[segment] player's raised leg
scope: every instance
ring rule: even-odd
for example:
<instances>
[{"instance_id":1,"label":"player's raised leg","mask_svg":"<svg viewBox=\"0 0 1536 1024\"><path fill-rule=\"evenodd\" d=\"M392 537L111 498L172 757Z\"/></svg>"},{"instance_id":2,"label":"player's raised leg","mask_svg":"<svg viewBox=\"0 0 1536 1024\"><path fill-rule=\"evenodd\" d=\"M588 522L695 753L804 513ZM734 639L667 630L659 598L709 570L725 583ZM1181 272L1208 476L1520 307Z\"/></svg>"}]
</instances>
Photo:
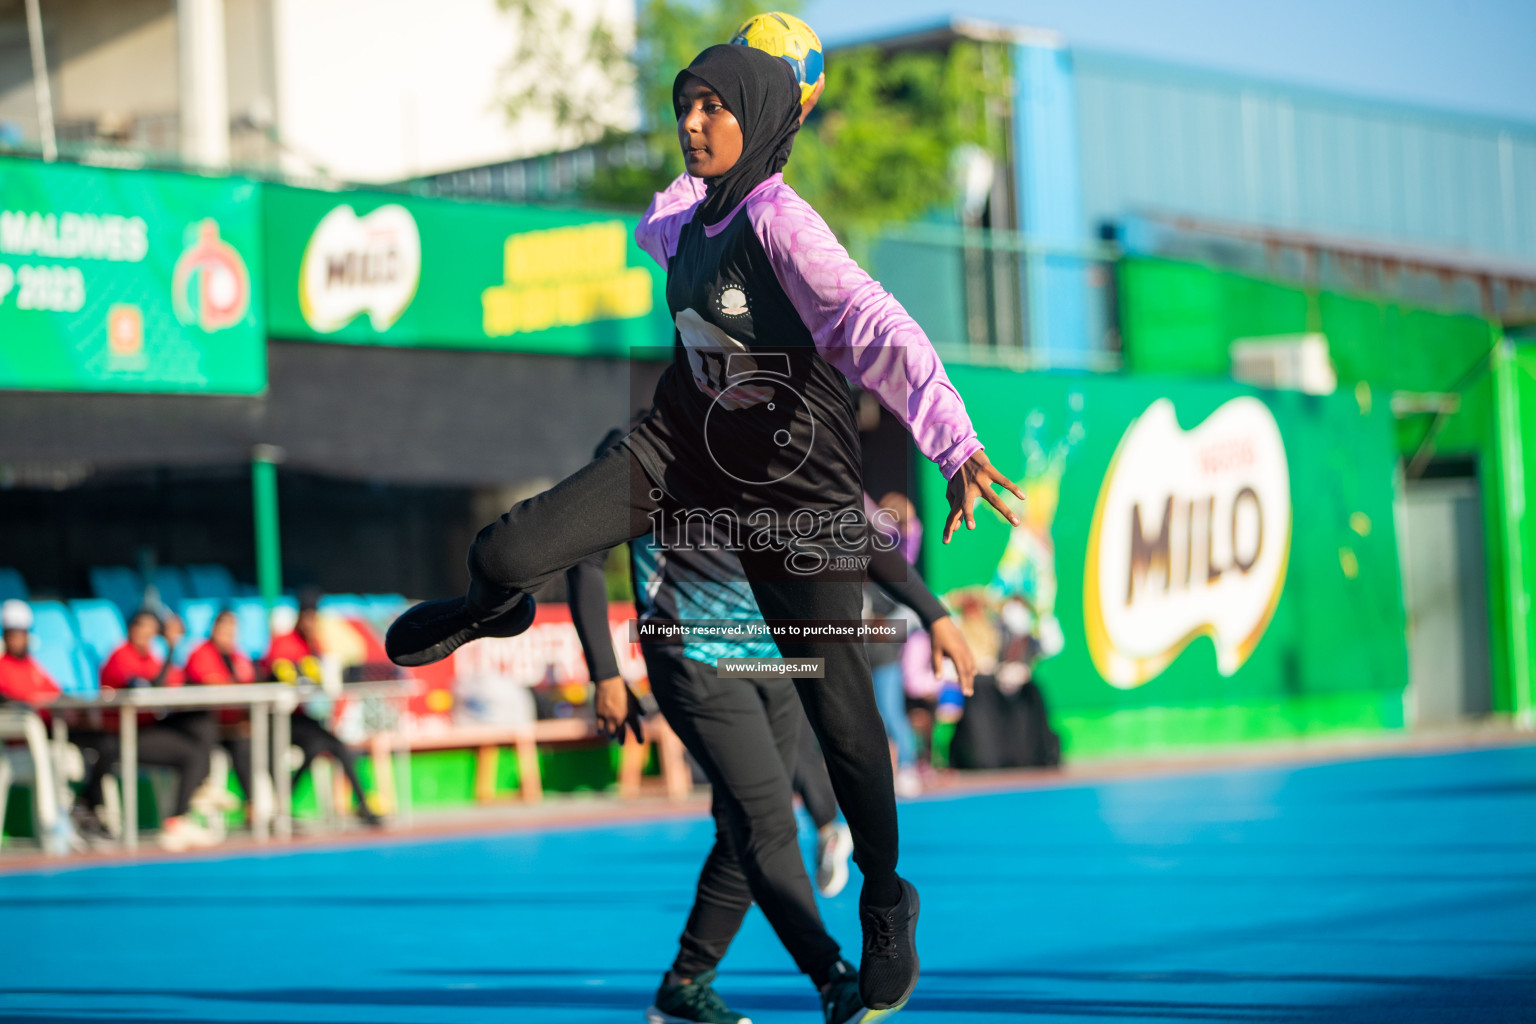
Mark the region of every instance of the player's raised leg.
<instances>
[{"instance_id":1,"label":"player's raised leg","mask_svg":"<svg viewBox=\"0 0 1536 1024\"><path fill-rule=\"evenodd\" d=\"M650 531L649 514L657 509L659 494L627 448L618 445L550 489L521 502L479 532L469 551L470 586L467 595L418 604L395 621L386 637L387 652L396 665L417 666L442 660L462 645L478 638L515 636L526 630L534 618L534 601L528 594L582 558Z\"/></svg>"}]
</instances>

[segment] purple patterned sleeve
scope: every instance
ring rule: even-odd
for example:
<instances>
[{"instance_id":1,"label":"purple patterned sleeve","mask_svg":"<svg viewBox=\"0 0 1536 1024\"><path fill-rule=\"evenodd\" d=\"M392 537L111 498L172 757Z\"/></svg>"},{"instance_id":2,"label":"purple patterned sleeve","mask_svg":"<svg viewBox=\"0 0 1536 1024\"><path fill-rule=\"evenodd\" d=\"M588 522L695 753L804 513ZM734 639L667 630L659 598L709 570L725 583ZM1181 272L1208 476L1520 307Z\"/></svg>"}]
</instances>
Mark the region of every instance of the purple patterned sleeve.
<instances>
[{"instance_id":1,"label":"purple patterned sleeve","mask_svg":"<svg viewBox=\"0 0 1536 1024\"><path fill-rule=\"evenodd\" d=\"M938 465L947 480L982 447L964 405L924 332L900 304L851 259L819 214L786 185L761 192L748 203L748 216L782 287L811 334L819 353L854 383L874 393L883 406L902 421L922 454Z\"/></svg>"},{"instance_id":2,"label":"purple patterned sleeve","mask_svg":"<svg viewBox=\"0 0 1536 1024\"><path fill-rule=\"evenodd\" d=\"M665 271L671 256L675 254L681 228L691 219L695 206L704 198L705 190L704 182L685 173L680 175L663 191L655 194L652 202L641 217L636 229L636 241Z\"/></svg>"}]
</instances>

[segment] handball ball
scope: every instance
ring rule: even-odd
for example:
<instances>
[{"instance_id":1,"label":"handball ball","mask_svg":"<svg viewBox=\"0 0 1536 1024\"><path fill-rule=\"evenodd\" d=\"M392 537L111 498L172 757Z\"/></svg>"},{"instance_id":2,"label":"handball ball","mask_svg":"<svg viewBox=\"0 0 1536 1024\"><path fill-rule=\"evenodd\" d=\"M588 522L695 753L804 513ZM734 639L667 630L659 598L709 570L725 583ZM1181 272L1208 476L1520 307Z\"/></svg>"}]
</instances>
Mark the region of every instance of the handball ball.
<instances>
[{"instance_id":1,"label":"handball ball","mask_svg":"<svg viewBox=\"0 0 1536 1024\"><path fill-rule=\"evenodd\" d=\"M821 40L807 23L791 14L771 12L754 16L743 23L730 40L732 44L750 46L786 60L794 71L800 86L802 106L810 99L823 74L824 63Z\"/></svg>"}]
</instances>

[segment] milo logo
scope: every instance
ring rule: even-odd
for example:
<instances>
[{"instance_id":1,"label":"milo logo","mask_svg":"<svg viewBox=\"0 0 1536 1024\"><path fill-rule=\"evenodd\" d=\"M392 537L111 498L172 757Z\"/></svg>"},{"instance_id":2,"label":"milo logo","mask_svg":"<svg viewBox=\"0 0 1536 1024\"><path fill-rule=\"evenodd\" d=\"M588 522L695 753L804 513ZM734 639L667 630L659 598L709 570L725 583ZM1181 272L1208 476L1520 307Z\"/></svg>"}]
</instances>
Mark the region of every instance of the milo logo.
<instances>
[{"instance_id":1,"label":"milo logo","mask_svg":"<svg viewBox=\"0 0 1536 1024\"><path fill-rule=\"evenodd\" d=\"M1142 685L1158 675L1199 635L1212 638L1219 672L1231 676L1248 659L1268 626L1282 591L1288 564L1292 515L1287 457L1281 435L1270 409L1253 397L1239 397L1224 404L1194 430L1180 429L1172 402L1160 398L1130 425L1120 442L1101 486L1090 530L1084 585L1087 641L1094 664L1106 681L1121 689Z\"/></svg>"}]
</instances>

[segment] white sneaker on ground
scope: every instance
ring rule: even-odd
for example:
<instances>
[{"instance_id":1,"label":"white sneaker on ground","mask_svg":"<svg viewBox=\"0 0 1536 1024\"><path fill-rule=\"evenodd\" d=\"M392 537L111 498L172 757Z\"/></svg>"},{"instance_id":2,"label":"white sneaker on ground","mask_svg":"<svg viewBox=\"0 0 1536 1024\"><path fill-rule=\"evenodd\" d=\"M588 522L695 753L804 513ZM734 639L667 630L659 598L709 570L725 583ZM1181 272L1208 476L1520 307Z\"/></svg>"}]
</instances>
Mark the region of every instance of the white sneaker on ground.
<instances>
[{"instance_id":1,"label":"white sneaker on ground","mask_svg":"<svg viewBox=\"0 0 1536 1024\"><path fill-rule=\"evenodd\" d=\"M848 861L853 849L851 833L847 825L841 822L832 822L817 831L817 853L816 882L818 890L823 897L833 897L842 891L849 879Z\"/></svg>"},{"instance_id":2,"label":"white sneaker on ground","mask_svg":"<svg viewBox=\"0 0 1536 1024\"><path fill-rule=\"evenodd\" d=\"M217 788L207 782L194 793L191 802L192 806L207 815L222 812L231 812L239 810L242 805L240 799L226 788Z\"/></svg>"},{"instance_id":3,"label":"white sneaker on ground","mask_svg":"<svg viewBox=\"0 0 1536 1024\"><path fill-rule=\"evenodd\" d=\"M158 837L159 845L169 852L181 852L188 849L213 847L219 844L220 839L209 831L185 816L165 819Z\"/></svg>"},{"instance_id":4,"label":"white sneaker on ground","mask_svg":"<svg viewBox=\"0 0 1536 1024\"><path fill-rule=\"evenodd\" d=\"M897 771L894 778L894 789L896 796L904 798L911 798L921 795L923 787L920 775L915 767L904 767Z\"/></svg>"}]
</instances>

